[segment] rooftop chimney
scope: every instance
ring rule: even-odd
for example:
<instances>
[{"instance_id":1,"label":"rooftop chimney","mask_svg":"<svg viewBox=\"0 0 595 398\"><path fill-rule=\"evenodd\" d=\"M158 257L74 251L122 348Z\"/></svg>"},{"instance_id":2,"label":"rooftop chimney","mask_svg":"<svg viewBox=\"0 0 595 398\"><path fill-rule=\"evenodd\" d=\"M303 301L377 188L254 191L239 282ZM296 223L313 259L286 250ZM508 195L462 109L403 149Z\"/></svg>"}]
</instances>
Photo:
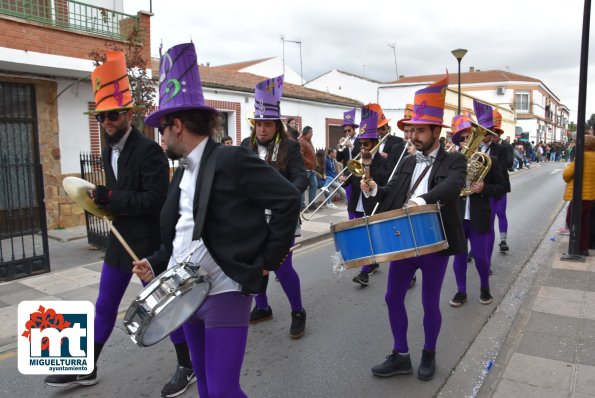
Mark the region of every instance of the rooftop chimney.
<instances>
[{"instance_id":1,"label":"rooftop chimney","mask_svg":"<svg viewBox=\"0 0 595 398\"><path fill-rule=\"evenodd\" d=\"M475 68L476 67L473 66L469 67L469 72L475 72Z\"/></svg>"}]
</instances>

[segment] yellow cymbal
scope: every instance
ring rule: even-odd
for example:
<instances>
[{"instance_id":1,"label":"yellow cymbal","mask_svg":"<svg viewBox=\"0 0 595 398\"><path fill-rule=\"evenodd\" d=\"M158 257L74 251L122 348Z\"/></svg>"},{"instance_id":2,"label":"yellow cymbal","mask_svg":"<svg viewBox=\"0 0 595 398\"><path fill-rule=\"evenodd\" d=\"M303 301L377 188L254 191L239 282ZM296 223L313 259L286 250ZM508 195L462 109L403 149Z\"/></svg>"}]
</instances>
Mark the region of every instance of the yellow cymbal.
<instances>
[{"instance_id":1,"label":"yellow cymbal","mask_svg":"<svg viewBox=\"0 0 595 398\"><path fill-rule=\"evenodd\" d=\"M88 195L88 191L95 189L95 185L83 179L72 176L68 176L63 181L63 187L68 196L84 210L94 215L102 218L105 217L112 220L111 214L97 205Z\"/></svg>"}]
</instances>

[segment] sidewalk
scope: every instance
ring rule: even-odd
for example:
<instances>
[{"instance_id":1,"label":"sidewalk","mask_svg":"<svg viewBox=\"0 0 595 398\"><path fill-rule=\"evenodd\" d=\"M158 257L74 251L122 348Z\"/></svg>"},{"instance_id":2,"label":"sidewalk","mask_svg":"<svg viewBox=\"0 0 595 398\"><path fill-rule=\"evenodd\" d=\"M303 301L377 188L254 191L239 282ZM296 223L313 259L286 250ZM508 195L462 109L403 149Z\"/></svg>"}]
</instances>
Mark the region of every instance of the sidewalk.
<instances>
[{"instance_id":1,"label":"sidewalk","mask_svg":"<svg viewBox=\"0 0 595 398\"><path fill-rule=\"evenodd\" d=\"M8 282L0 283L0 357L4 352L16 350L17 335L17 307L20 302L26 300L87 300L94 303L97 297L101 272L103 252L96 250L86 242L86 230L84 226L60 230L49 231L50 260L52 272ZM310 221L302 222L302 236L295 239L297 243L303 245L296 250L302 250L305 246L331 237L330 228L330 223L338 223L347 220L346 206L342 204L336 209L321 208L319 212L314 215ZM138 278L133 277L121 303L119 311L126 311L131 303L142 288Z\"/></svg>"},{"instance_id":2,"label":"sidewalk","mask_svg":"<svg viewBox=\"0 0 595 398\"><path fill-rule=\"evenodd\" d=\"M557 242L548 261L542 262L533 284L524 299L520 297L523 302L504 342L503 347L477 396L498 398L509 397L595 397L595 252L591 251L585 262L572 262L560 260L561 255L568 250L568 236L554 235L550 233L543 241ZM550 231L555 231L563 225L563 209Z\"/></svg>"}]
</instances>

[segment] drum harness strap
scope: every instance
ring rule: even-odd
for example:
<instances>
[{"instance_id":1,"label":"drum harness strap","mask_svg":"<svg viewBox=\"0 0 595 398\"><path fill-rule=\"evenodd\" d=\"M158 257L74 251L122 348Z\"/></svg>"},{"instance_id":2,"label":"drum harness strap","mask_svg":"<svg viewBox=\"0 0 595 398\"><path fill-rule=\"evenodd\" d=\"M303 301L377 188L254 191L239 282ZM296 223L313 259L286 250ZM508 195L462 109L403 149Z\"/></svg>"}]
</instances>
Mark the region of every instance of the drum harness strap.
<instances>
[{"instance_id":1,"label":"drum harness strap","mask_svg":"<svg viewBox=\"0 0 595 398\"><path fill-rule=\"evenodd\" d=\"M410 199L412 194L417 188L429 170L432 166L432 163L429 163L424 169L411 188L408 193L406 198L404 207L403 208L407 217L412 235L413 241L415 248L416 256L420 256L415 234L409 213L407 204Z\"/></svg>"}]
</instances>

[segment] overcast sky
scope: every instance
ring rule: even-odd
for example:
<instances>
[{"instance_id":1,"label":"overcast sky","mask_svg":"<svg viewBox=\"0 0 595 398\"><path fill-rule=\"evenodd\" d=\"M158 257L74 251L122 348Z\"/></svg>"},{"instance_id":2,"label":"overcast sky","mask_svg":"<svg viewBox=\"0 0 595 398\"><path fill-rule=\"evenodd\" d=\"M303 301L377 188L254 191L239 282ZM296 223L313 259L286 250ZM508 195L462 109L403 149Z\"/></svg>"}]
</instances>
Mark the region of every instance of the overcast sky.
<instances>
[{"instance_id":1,"label":"overcast sky","mask_svg":"<svg viewBox=\"0 0 595 398\"><path fill-rule=\"evenodd\" d=\"M353 2L334 0L270 1L226 1L154 0L153 4L152 33L152 54L157 56L161 40L165 50L172 46L192 39L197 49L199 63L218 65L283 55L282 35L288 40L301 41L304 79L310 80L332 69L337 69L381 81L395 81L396 74L393 50L387 45L395 42L398 73L405 76L443 73L447 67L451 74L457 72L457 61L451 53L453 49L464 48L469 51L460 64L463 72L471 66L483 70L501 69L540 79L571 111L571 120L576 120L584 0L501 0L497 2L462 0L453 1L443 0L372 2ZM300 71L299 45L285 41L285 60L296 72ZM125 11L133 14L140 10L149 10L150 0L125 0ZM591 36L590 51L590 80L595 82L595 55L592 51L595 45ZM595 99L587 102L586 118L595 112ZM595 84L588 84L588 95L595 98Z\"/></svg>"}]
</instances>

